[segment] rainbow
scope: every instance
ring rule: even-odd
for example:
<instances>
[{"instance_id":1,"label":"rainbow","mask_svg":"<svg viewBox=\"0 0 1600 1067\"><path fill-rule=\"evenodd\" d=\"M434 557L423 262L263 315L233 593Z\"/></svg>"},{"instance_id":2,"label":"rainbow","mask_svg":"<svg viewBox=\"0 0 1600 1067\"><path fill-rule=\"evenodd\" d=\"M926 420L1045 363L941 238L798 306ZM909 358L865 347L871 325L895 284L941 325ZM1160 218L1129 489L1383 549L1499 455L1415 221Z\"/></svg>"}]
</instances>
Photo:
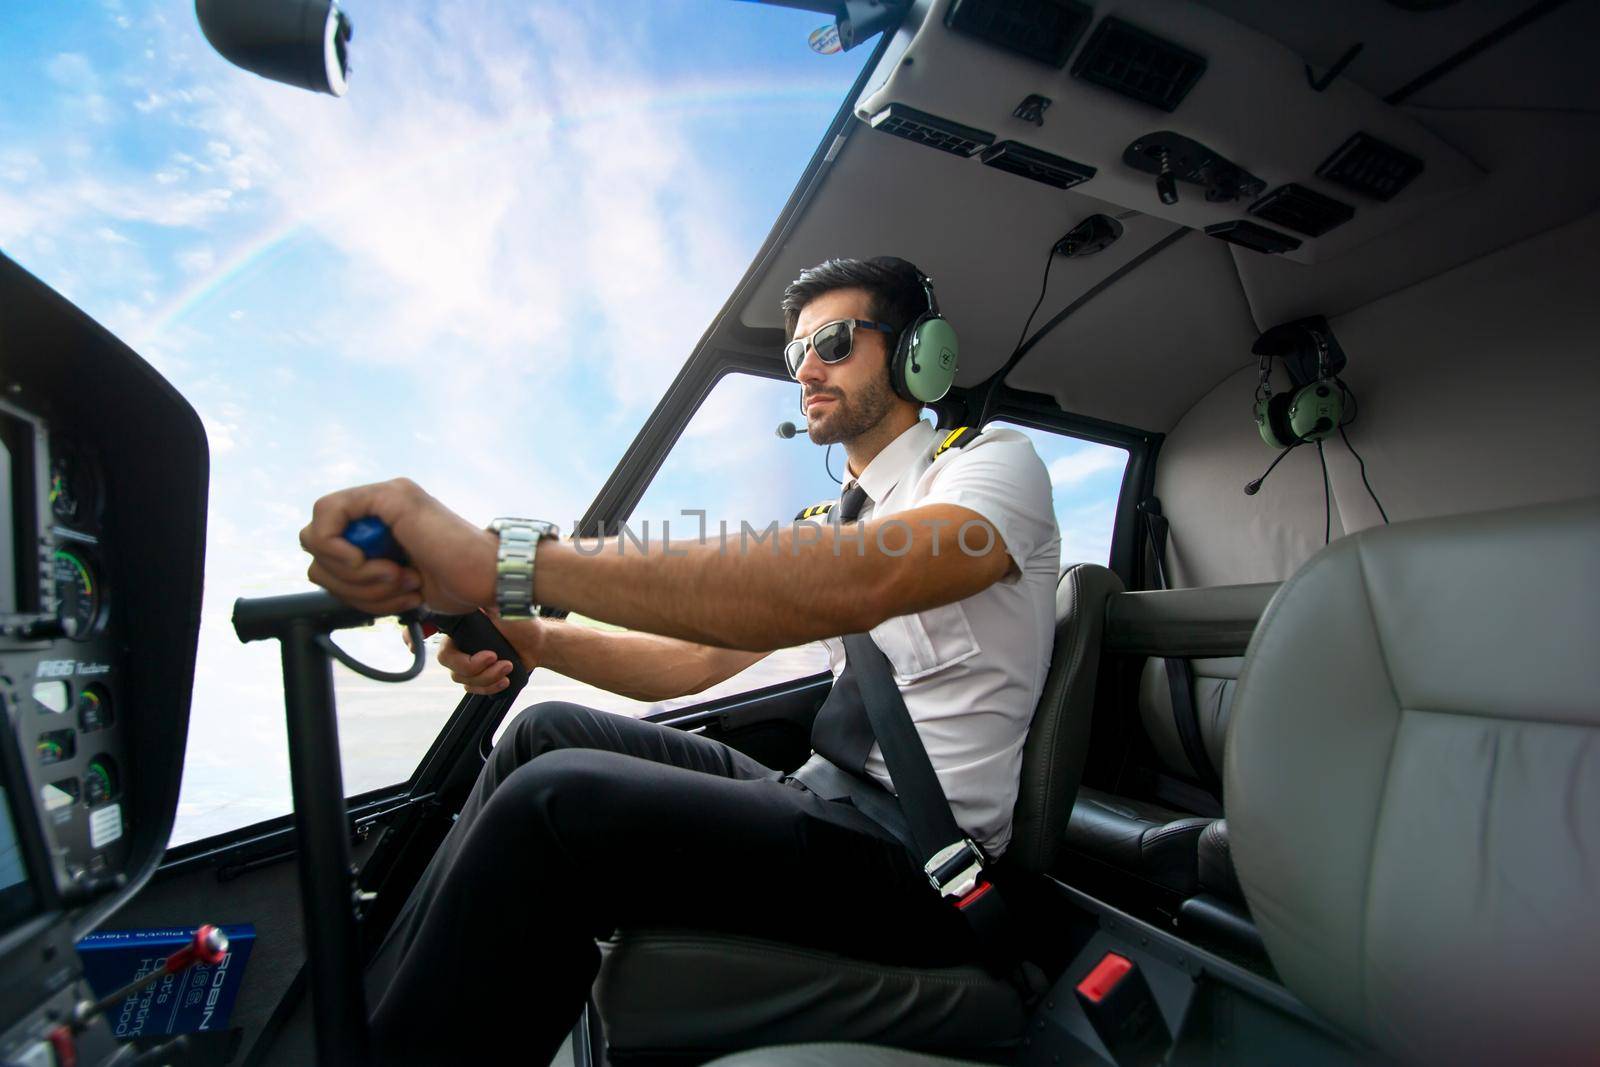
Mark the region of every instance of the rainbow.
<instances>
[{"instance_id":1,"label":"rainbow","mask_svg":"<svg viewBox=\"0 0 1600 1067\"><path fill-rule=\"evenodd\" d=\"M595 104L578 112L561 113L550 109L532 111L485 134L444 143L436 153L381 171L374 171L367 180L263 230L231 250L228 255L166 302L137 333L136 346L158 337L187 316L289 252L296 242L312 234L316 220L339 211L341 204L381 184L406 178L408 174L469 154L480 159L506 152L528 133L567 129L643 112L681 118L719 117L744 111L823 105L837 106L840 98L837 84L754 85L747 83L686 84L661 92L625 92L597 98Z\"/></svg>"}]
</instances>

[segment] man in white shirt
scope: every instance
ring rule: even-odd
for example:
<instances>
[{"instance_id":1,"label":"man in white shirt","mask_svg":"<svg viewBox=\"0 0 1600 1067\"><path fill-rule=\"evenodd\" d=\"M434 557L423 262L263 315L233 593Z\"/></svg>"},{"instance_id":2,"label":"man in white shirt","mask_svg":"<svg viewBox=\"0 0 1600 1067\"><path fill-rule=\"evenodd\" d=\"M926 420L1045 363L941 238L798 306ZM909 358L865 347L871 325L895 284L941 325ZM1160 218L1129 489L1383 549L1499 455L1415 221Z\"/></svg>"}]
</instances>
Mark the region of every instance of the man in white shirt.
<instances>
[{"instance_id":1,"label":"man in white shirt","mask_svg":"<svg viewBox=\"0 0 1600 1067\"><path fill-rule=\"evenodd\" d=\"M1059 544L1046 469L1023 434L994 428L951 442L919 418L921 405L893 381L897 338L933 301L925 279L904 260L832 260L804 272L784 295L789 357L815 443L842 443L851 473L832 524L780 532L774 545L699 544L590 547L552 539L536 543L532 601L626 627L621 633L537 619L498 623L523 660L623 694L654 700L697 692L731 676L776 649L823 638L837 679L846 669L841 634L868 633L883 652L959 826L995 858L1009 843L1024 738L1049 665ZM600 960L593 942L620 925L662 922L781 937L857 955L931 965L973 951L972 936L895 835L857 809L712 740L568 704L545 703L522 712L497 745L461 814L393 929L374 971L385 990L372 1020L383 1063L457 1062L491 1050L462 1046L473 1036L436 1027L438 1017L518 1018L531 1061L554 1052L580 1010ZM454 515L412 483L402 480L341 491L319 500L300 542L314 557L309 576L352 605L382 616L427 603L438 611L462 611L495 606L498 538ZM812 743L861 781L892 787L882 755L860 716L830 697ZM445 645L439 659L474 693L503 689L512 664ZM350 521L368 515L387 522L411 565L366 559L341 535ZM525 966L486 965L471 927L492 923L500 940L538 955ZM823 891L848 879L849 892Z\"/></svg>"}]
</instances>

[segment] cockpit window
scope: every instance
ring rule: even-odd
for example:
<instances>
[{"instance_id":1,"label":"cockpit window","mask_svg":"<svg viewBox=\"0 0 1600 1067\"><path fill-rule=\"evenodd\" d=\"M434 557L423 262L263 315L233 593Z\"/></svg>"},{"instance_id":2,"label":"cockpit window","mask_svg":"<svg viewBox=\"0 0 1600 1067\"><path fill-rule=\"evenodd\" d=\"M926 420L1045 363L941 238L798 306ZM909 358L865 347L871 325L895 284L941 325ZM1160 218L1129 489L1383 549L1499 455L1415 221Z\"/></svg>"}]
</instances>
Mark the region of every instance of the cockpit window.
<instances>
[{"instance_id":1,"label":"cockpit window","mask_svg":"<svg viewBox=\"0 0 1600 1067\"><path fill-rule=\"evenodd\" d=\"M201 38L191 0L105 0L97 4L22 4L7 12L0 63L0 248L118 334L169 378L203 416L212 449L205 607L176 845L288 812L289 788L276 646L238 644L228 620L234 598L306 588L295 536L317 494L339 486L406 473L469 517L527 514L569 525L585 508L750 262L871 49L822 57L805 44L821 15L713 0L679 4L445 3L348 0L358 44L347 97L317 96L256 78L224 62ZM420 683L378 687L338 670L347 791L357 792L405 780L460 694L434 665ZM340 640L380 665L397 666L406 655L391 624Z\"/></svg>"}]
</instances>

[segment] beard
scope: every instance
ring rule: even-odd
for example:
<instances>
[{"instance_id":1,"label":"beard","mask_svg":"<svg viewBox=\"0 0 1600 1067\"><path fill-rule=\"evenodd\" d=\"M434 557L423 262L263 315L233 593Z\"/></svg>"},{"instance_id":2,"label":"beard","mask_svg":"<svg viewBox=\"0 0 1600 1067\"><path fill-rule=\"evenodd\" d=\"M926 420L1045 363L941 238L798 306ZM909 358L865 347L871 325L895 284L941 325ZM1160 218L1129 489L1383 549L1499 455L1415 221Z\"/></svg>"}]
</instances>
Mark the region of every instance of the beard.
<instances>
[{"instance_id":1,"label":"beard","mask_svg":"<svg viewBox=\"0 0 1600 1067\"><path fill-rule=\"evenodd\" d=\"M849 442L875 427L890 410L895 400L895 395L887 380L879 378L852 396L836 389L817 390L813 395L827 395L835 398L832 408L819 418L808 421L806 432L813 443L824 445Z\"/></svg>"}]
</instances>

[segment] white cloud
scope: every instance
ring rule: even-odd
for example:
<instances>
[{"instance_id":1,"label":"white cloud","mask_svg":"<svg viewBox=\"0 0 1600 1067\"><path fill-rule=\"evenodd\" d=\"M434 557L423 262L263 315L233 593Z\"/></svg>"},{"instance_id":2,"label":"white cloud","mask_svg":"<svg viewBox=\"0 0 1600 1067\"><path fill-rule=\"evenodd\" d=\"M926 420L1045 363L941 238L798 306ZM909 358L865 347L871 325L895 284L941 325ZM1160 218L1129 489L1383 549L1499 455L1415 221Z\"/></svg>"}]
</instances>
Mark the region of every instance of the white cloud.
<instances>
[{"instance_id":1,"label":"white cloud","mask_svg":"<svg viewBox=\"0 0 1600 1067\"><path fill-rule=\"evenodd\" d=\"M76 53L59 53L51 58L46 64L46 74L57 84L69 89L80 90L91 89L98 84L98 80L89 61L84 55Z\"/></svg>"},{"instance_id":2,"label":"white cloud","mask_svg":"<svg viewBox=\"0 0 1600 1067\"><path fill-rule=\"evenodd\" d=\"M177 259L179 266L185 271L192 274L203 273L210 270L215 262L215 254L209 246L202 245L191 248L178 254Z\"/></svg>"},{"instance_id":3,"label":"white cloud","mask_svg":"<svg viewBox=\"0 0 1600 1067\"><path fill-rule=\"evenodd\" d=\"M1062 455L1051 461L1048 467L1052 487L1057 490L1070 488L1079 485L1093 476L1108 470L1119 469L1126 463L1126 454L1118 449L1092 444L1085 444L1075 451Z\"/></svg>"}]
</instances>

